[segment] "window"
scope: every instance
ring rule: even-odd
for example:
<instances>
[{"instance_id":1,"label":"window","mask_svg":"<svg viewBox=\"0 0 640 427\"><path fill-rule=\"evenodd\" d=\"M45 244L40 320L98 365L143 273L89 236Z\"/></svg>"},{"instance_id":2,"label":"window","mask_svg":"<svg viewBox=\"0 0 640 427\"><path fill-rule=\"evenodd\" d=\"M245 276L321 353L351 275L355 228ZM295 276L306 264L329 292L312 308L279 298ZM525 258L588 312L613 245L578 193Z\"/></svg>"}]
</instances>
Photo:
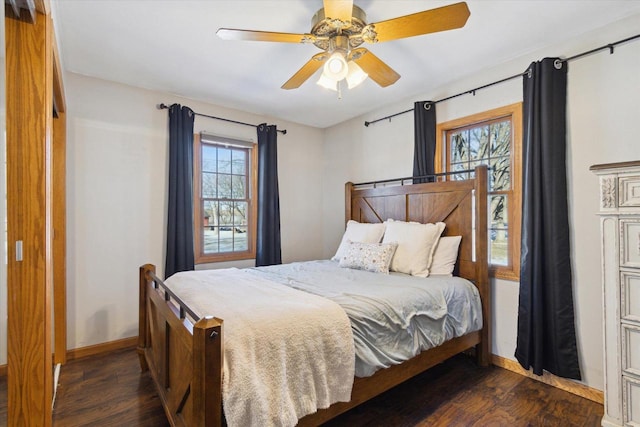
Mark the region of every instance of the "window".
<instances>
[{"instance_id":1,"label":"window","mask_svg":"<svg viewBox=\"0 0 640 427\"><path fill-rule=\"evenodd\" d=\"M520 257L521 185L521 132L522 120L521 103L511 105L438 125L438 134L444 139L436 148L436 170L450 172L470 170L481 164L489 165L489 222L488 226L489 246L489 259L492 276L512 280L519 280ZM448 179L466 179L474 173L465 172Z\"/></svg>"},{"instance_id":2,"label":"window","mask_svg":"<svg viewBox=\"0 0 640 427\"><path fill-rule=\"evenodd\" d=\"M201 263L255 258L256 204L254 200L257 174L257 150L252 143L204 134L194 136L194 209L195 263Z\"/></svg>"}]
</instances>

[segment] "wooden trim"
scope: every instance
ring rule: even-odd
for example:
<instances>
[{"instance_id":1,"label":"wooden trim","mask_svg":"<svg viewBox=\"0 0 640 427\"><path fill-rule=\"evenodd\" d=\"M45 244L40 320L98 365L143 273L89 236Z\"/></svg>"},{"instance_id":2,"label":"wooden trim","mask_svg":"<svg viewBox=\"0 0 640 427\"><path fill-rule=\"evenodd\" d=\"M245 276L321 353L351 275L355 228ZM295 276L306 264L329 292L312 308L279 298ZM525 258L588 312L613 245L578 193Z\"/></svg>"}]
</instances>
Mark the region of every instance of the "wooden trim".
<instances>
[{"instance_id":1,"label":"wooden trim","mask_svg":"<svg viewBox=\"0 0 640 427\"><path fill-rule=\"evenodd\" d=\"M54 29L51 30L54 31L52 38L53 42L53 101L54 111L57 116L66 111L65 91L63 81L63 72L60 61L60 56L58 50L57 41Z\"/></svg>"},{"instance_id":2,"label":"wooden trim","mask_svg":"<svg viewBox=\"0 0 640 427\"><path fill-rule=\"evenodd\" d=\"M134 349L138 341L138 337L136 336L89 346L68 350L65 355L67 361L81 359L83 358L96 356L114 351L126 349ZM7 376L7 365L0 365L0 377Z\"/></svg>"},{"instance_id":3,"label":"wooden trim","mask_svg":"<svg viewBox=\"0 0 640 427\"><path fill-rule=\"evenodd\" d=\"M67 340L66 277L66 114L59 110L57 118L53 120L52 157L52 214L53 236L53 284L54 364L66 363Z\"/></svg>"},{"instance_id":4,"label":"wooden trim","mask_svg":"<svg viewBox=\"0 0 640 427\"><path fill-rule=\"evenodd\" d=\"M45 15L50 15L50 0L35 0L35 8L38 13Z\"/></svg>"},{"instance_id":5,"label":"wooden trim","mask_svg":"<svg viewBox=\"0 0 640 427\"><path fill-rule=\"evenodd\" d=\"M492 355L492 364L524 376L571 393L590 400L600 404L604 404L604 393L601 391L580 383L567 379L556 376L545 371L542 376L536 375L529 371L523 369L518 362L496 355Z\"/></svg>"},{"instance_id":6,"label":"wooden trim","mask_svg":"<svg viewBox=\"0 0 640 427\"><path fill-rule=\"evenodd\" d=\"M138 343L138 336L131 337L107 342L69 350L66 355L68 361L84 358L123 349L135 349Z\"/></svg>"},{"instance_id":7,"label":"wooden trim","mask_svg":"<svg viewBox=\"0 0 640 427\"><path fill-rule=\"evenodd\" d=\"M7 364L8 376L7 425L35 425L50 426L52 422L53 365L52 360L52 308L51 293L53 277L52 264L51 138L52 132L52 25L51 17L37 13L34 24L7 17L5 21L6 57L7 224L8 260L7 273L8 293ZM17 241L22 241L22 261L17 261L16 246Z\"/></svg>"}]
</instances>

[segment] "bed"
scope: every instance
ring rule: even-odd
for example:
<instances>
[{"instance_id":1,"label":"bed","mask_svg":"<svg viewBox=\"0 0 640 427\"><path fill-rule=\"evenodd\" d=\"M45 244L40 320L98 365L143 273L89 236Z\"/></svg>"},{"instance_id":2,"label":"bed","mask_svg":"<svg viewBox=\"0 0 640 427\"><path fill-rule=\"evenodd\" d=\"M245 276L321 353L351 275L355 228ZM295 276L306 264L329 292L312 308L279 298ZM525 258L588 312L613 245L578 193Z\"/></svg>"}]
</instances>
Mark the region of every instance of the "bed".
<instances>
[{"instance_id":1,"label":"bed","mask_svg":"<svg viewBox=\"0 0 640 427\"><path fill-rule=\"evenodd\" d=\"M345 221L354 220L360 223L380 223L388 219L424 223L446 222L445 236L462 236L454 274L473 283L481 300L482 322L481 328L449 340L435 347L421 352L405 362L375 371L372 375L354 378L350 401L339 402L299 419L298 425L318 425L401 383L458 353L473 349L480 365L488 365L490 356L490 301L487 256L487 228L476 224L487 224L487 168L482 165L475 170L474 179L452 180L411 185L410 180L402 180L357 184L347 183L345 187ZM222 318L202 314L195 306L184 301L155 275L155 266L148 264L140 267L139 294L139 337L138 352L142 369L150 371L155 383L167 417L172 425L197 426L219 426L225 423L222 401L223 394L224 344L225 324ZM312 264L313 269L322 264Z\"/></svg>"}]
</instances>

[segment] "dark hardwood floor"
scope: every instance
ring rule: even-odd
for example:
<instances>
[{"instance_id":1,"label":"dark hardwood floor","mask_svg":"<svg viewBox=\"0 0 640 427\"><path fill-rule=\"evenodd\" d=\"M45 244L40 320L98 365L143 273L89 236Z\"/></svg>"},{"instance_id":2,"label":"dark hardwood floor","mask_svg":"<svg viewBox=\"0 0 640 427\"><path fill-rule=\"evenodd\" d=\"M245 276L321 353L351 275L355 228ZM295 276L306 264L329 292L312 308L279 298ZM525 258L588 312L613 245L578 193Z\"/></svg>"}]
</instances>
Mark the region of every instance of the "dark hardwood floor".
<instances>
[{"instance_id":1,"label":"dark hardwood floor","mask_svg":"<svg viewBox=\"0 0 640 427\"><path fill-rule=\"evenodd\" d=\"M601 405L497 367L479 368L467 356L457 356L327 423L329 427L350 426L532 426L598 426L604 410ZM54 426L146 426L160 427L168 425L149 373L141 374L136 353L132 350L124 350L97 357L69 362L62 369L54 413ZM6 378L0 378L0 426L6 426Z\"/></svg>"}]
</instances>

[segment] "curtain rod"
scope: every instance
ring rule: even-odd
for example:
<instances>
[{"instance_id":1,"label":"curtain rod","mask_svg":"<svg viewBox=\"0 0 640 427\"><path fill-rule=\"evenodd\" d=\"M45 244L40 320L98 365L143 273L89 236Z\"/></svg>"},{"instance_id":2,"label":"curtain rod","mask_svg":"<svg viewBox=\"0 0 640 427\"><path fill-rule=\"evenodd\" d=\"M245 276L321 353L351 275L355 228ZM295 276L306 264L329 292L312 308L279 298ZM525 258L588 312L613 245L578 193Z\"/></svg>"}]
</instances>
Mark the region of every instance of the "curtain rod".
<instances>
[{"instance_id":1,"label":"curtain rod","mask_svg":"<svg viewBox=\"0 0 640 427\"><path fill-rule=\"evenodd\" d=\"M259 125L252 124L229 119L198 113L194 111L194 115L210 118L236 124L257 128ZM163 103L157 105L157 109L169 109L169 106ZM287 134L287 129L281 130L276 129L276 131L283 134L283 135Z\"/></svg>"},{"instance_id":2,"label":"curtain rod","mask_svg":"<svg viewBox=\"0 0 640 427\"><path fill-rule=\"evenodd\" d=\"M431 104L435 105L436 104L464 95L471 94L475 96L476 91L483 89L529 74L529 69L527 71L504 78L500 80L489 83L448 97L425 104L425 108L429 109ZM640 38L640 34L638 34L633 36L587 51L575 55L564 59L560 59L561 63L567 62L584 57L603 50L609 50L610 54L613 54L615 46ZM386 120L415 110L412 108L371 121L365 121L364 123L365 127L383 120Z\"/></svg>"}]
</instances>

